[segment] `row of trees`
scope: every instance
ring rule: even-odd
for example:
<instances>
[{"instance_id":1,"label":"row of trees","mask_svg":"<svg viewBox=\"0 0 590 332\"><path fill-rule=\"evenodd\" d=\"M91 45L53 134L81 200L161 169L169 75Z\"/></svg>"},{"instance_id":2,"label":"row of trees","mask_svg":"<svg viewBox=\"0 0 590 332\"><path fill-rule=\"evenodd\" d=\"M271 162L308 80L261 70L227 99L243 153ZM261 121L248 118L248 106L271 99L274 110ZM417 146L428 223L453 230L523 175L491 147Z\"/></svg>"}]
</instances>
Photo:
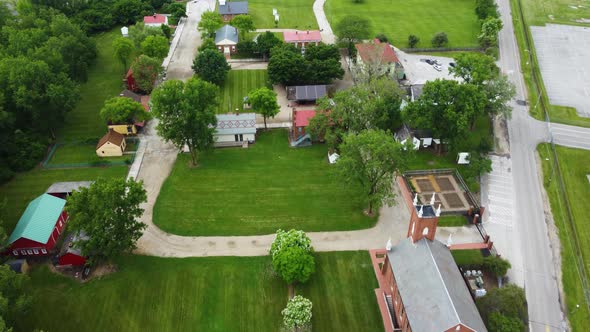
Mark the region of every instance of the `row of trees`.
<instances>
[{"instance_id":1,"label":"row of trees","mask_svg":"<svg viewBox=\"0 0 590 332\"><path fill-rule=\"evenodd\" d=\"M96 47L94 41L64 15L53 9L20 6L18 16L0 14L0 50L0 113L0 183L8 180L14 173L32 168L44 155L49 139L62 124L68 111L74 108L79 98L78 84L86 80L89 67L96 57ZM1 12L6 12L7 8L5 3L0 3Z\"/></svg>"}]
</instances>

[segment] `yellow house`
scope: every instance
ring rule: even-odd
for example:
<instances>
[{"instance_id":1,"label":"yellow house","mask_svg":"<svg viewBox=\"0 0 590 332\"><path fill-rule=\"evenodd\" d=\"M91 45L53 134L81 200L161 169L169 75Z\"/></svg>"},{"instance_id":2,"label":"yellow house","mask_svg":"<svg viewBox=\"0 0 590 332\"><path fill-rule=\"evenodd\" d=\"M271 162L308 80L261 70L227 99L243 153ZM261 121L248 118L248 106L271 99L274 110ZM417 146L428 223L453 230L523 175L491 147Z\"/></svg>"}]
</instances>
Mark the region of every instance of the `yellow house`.
<instances>
[{"instance_id":1,"label":"yellow house","mask_svg":"<svg viewBox=\"0 0 590 332\"><path fill-rule=\"evenodd\" d=\"M102 137L99 141L96 148L96 153L99 157L103 157L122 156L125 149L126 145L125 137L121 134L115 131L116 130L109 129L109 132Z\"/></svg>"},{"instance_id":2,"label":"yellow house","mask_svg":"<svg viewBox=\"0 0 590 332\"><path fill-rule=\"evenodd\" d=\"M133 124L108 124L108 129L124 135L133 135L137 134L137 127Z\"/></svg>"}]
</instances>

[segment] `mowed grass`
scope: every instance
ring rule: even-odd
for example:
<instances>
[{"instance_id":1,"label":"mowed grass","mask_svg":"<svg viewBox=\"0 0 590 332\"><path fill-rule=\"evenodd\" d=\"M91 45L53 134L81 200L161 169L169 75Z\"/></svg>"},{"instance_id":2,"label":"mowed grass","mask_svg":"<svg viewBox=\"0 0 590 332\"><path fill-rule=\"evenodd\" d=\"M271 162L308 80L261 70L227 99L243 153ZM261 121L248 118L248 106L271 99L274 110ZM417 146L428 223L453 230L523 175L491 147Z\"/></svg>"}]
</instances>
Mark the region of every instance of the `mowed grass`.
<instances>
[{"instance_id":1,"label":"mowed grass","mask_svg":"<svg viewBox=\"0 0 590 332\"><path fill-rule=\"evenodd\" d=\"M195 168L188 167L189 157L186 153L179 156L170 175L166 180L158 197L154 210L154 223L167 232L180 235L208 236L217 235L249 235L274 233L278 228L287 229L294 228L309 231L355 230L372 227L377 219L365 216L362 211L365 207L360 193L345 186L333 172L333 167L327 161L327 146L319 144L297 149L288 147L287 130L277 130L259 133L255 144L246 149L238 148L217 149L203 154L200 159L200 166Z\"/></svg>"},{"instance_id":2,"label":"mowed grass","mask_svg":"<svg viewBox=\"0 0 590 332\"><path fill-rule=\"evenodd\" d=\"M128 169L126 166L115 166L117 167L95 168L85 168L65 169L45 170L37 169L16 175L12 180L0 187L0 200L6 199L7 207L4 211L3 220L3 225L7 233L10 234L29 202L46 191L49 186L55 182L70 181L90 181L95 180L99 177L108 178L120 177L121 178L126 176Z\"/></svg>"},{"instance_id":3,"label":"mowed grass","mask_svg":"<svg viewBox=\"0 0 590 332\"><path fill-rule=\"evenodd\" d=\"M431 40L436 32L445 32L448 36L449 42L448 47L478 47L477 37L479 33L479 24L475 12L475 0L408 0L404 1L378 0L368 0L358 3L351 0L327 0L324 8L328 19L333 29L344 16L355 15L366 18L371 22L373 35L384 33L393 45L402 48L407 48L408 35L413 34L420 38L419 48L431 48Z\"/></svg>"},{"instance_id":4,"label":"mowed grass","mask_svg":"<svg viewBox=\"0 0 590 332\"><path fill-rule=\"evenodd\" d=\"M249 2L249 13L253 18L255 27L259 29L270 28L275 28L275 23L273 15L273 9L277 9L279 16L278 28L290 28L303 30L319 28L313 11L313 6L314 0L253 0Z\"/></svg>"},{"instance_id":5,"label":"mowed grass","mask_svg":"<svg viewBox=\"0 0 590 332\"><path fill-rule=\"evenodd\" d=\"M575 21L583 18L590 19L590 7L587 0L521 0L526 19L529 25L544 25L545 23L564 24L578 24L580 23ZM586 25L590 25L589 21Z\"/></svg>"},{"instance_id":6,"label":"mowed grass","mask_svg":"<svg viewBox=\"0 0 590 332\"><path fill-rule=\"evenodd\" d=\"M79 164L87 163L110 162L123 162L127 159L131 159L132 155L125 155L117 157L100 157L96 154L95 145L89 144L69 144L58 146L48 163L50 165Z\"/></svg>"},{"instance_id":7,"label":"mowed grass","mask_svg":"<svg viewBox=\"0 0 590 332\"><path fill-rule=\"evenodd\" d=\"M218 110L218 113L227 113L234 112L236 108L242 111L243 109L243 101L250 91L267 86L268 75L266 70L230 70L227 78L221 88L220 102Z\"/></svg>"},{"instance_id":8,"label":"mowed grass","mask_svg":"<svg viewBox=\"0 0 590 332\"><path fill-rule=\"evenodd\" d=\"M460 215L447 215L445 216L441 216L439 220L438 226L443 227L459 227L466 226L467 224L467 220L466 216Z\"/></svg>"},{"instance_id":9,"label":"mowed grass","mask_svg":"<svg viewBox=\"0 0 590 332\"><path fill-rule=\"evenodd\" d=\"M91 137L100 137L107 132L107 127L103 120L99 117L99 112L103 105L106 99L117 96L124 89L123 84L123 80L126 69L124 69L122 63L115 58L112 42L121 35L119 26L111 31L99 34L95 37L97 48L97 56L96 61L90 68L88 72L88 80L80 86L80 99L77 105L71 112L66 115L66 119L64 124L58 135L59 140L66 140L83 139Z\"/></svg>"},{"instance_id":10,"label":"mowed grass","mask_svg":"<svg viewBox=\"0 0 590 332\"><path fill-rule=\"evenodd\" d=\"M559 236L561 244L562 276L568 318L573 331L590 331L590 311L584 297L584 292L577 267L576 262L577 257L581 256L586 274L590 276L590 229L588 225L590 221L590 216L587 212L587 208L590 204L590 183L586 177L590 172L590 151L556 146L557 153L568 198L573 216L575 230L578 236L581 252L580 256L574 251L573 231L567 220L567 212L563 194L559 191L558 181L553 169L554 161L549 144L542 144L537 148L541 158L544 180L544 185L549 198L554 221L559 230ZM576 310L576 305L581 306Z\"/></svg>"},{"instance_id":11,"label":"mowed grass","mask_svg":"<svg viewBox=\"0 0 590 332\"><path fill-rule=\"evenodd\" d=\"M286 306L288 293L286 284L272 272L270 257L222 257L177 259L136 256L127 256L117 260L119 272L82 284L54 274L44 267L33 271L31 288L34 293L32 309L19 320L18 330L30 331L37 327L47 331L242 331L275 332L280 330L282 322L281 310ZM298 291L313 300L313 331L382 331L382 324L373 290L377 285L368 252L316 253L317 272L308 283L298 287Z\"/></svg>"}]
</instances>

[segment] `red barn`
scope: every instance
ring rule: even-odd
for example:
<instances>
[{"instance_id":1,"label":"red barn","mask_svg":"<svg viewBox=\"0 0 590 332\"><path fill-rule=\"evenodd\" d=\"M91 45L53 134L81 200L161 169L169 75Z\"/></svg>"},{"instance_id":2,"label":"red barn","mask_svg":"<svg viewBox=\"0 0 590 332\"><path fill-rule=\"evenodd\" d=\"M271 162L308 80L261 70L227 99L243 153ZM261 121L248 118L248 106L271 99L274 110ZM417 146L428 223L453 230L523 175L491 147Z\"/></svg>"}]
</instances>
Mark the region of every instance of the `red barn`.
<instances>
[{"instance_id":1,"label":"red barn","mask_svg":"<svg viewBox=\"0 0 590 332\"><path fill-rule=\"evenodd\" d=\"M39 256L48 255L53 249L66 224L68 217L67 213L64 209L66 200L48 194L44 194L31 201L16 226L8 241L8 251L15 256Z\"/></svg>"},{"instance_id":2,"label":"red barn","mask_svg":"<svg viewBox=\"0 0 590 332\"><path fill-rule=\"evenodd\" d=\"M76 242L88 240L88 236L82 233L83 234L70 235L65 241L58 259L58 265L63 266L81 266L86 264L86 258L81 252L80 248L76 244Z\"/></svg>"}]
</instances>

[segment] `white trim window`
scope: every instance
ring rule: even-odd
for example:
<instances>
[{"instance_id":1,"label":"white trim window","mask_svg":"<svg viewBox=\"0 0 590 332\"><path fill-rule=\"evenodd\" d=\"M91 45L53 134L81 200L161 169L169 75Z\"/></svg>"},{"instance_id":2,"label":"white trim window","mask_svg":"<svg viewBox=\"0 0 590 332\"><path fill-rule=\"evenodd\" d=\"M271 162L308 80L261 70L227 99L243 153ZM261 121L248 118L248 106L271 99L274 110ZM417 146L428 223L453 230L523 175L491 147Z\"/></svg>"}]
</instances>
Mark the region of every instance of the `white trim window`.
<instances>
[{"instance_id":1,"label":"white trim window","mask_svg":"<svg viewBox=\"0 0 590 332\"><path fill-rule=\"evenodd\" d=\"M19 255L18 250L14 250L12 251L13 255L18 256Z\"/></svg>"},{"instance_id":2,"label":"white trim window","mask_svg":"<svg viewBox=\"0 0 590 332\"><path fill-rule=\"evenodd\" d=\"M22 249L24 250L21 250L21 254L23 255L27 255L26 250Z\"/></svg>"},{"instance_id":3,"label":"white trim window","mask_svg":"<svg viewBox=\"0 0 590 332\"><path fill-rule=\"evenodd\" d=\"M33 249L34 254L37 255L39 254L39 250L37 249Z\"/></svg>"},{"instance_id":4,"label":"white trim window","mask_svg":"<svg viewBox=\"0 0 590 332\"><path fill-rule=\"evenodd\" d=\"M43 254L47 254L47 250L45 249L41 249L41 253Z\"/></svg>"},{"instance_id":5,"label":"white trim window","mask_svg":"<svg viewBox=\"0 0 590 332\"><path fill-rule=\"evenodd\" d=\"M28 255L32 255L33 253L34 252L30 249L27 249L27 253Z\"/></svg>"}]
</instances>

